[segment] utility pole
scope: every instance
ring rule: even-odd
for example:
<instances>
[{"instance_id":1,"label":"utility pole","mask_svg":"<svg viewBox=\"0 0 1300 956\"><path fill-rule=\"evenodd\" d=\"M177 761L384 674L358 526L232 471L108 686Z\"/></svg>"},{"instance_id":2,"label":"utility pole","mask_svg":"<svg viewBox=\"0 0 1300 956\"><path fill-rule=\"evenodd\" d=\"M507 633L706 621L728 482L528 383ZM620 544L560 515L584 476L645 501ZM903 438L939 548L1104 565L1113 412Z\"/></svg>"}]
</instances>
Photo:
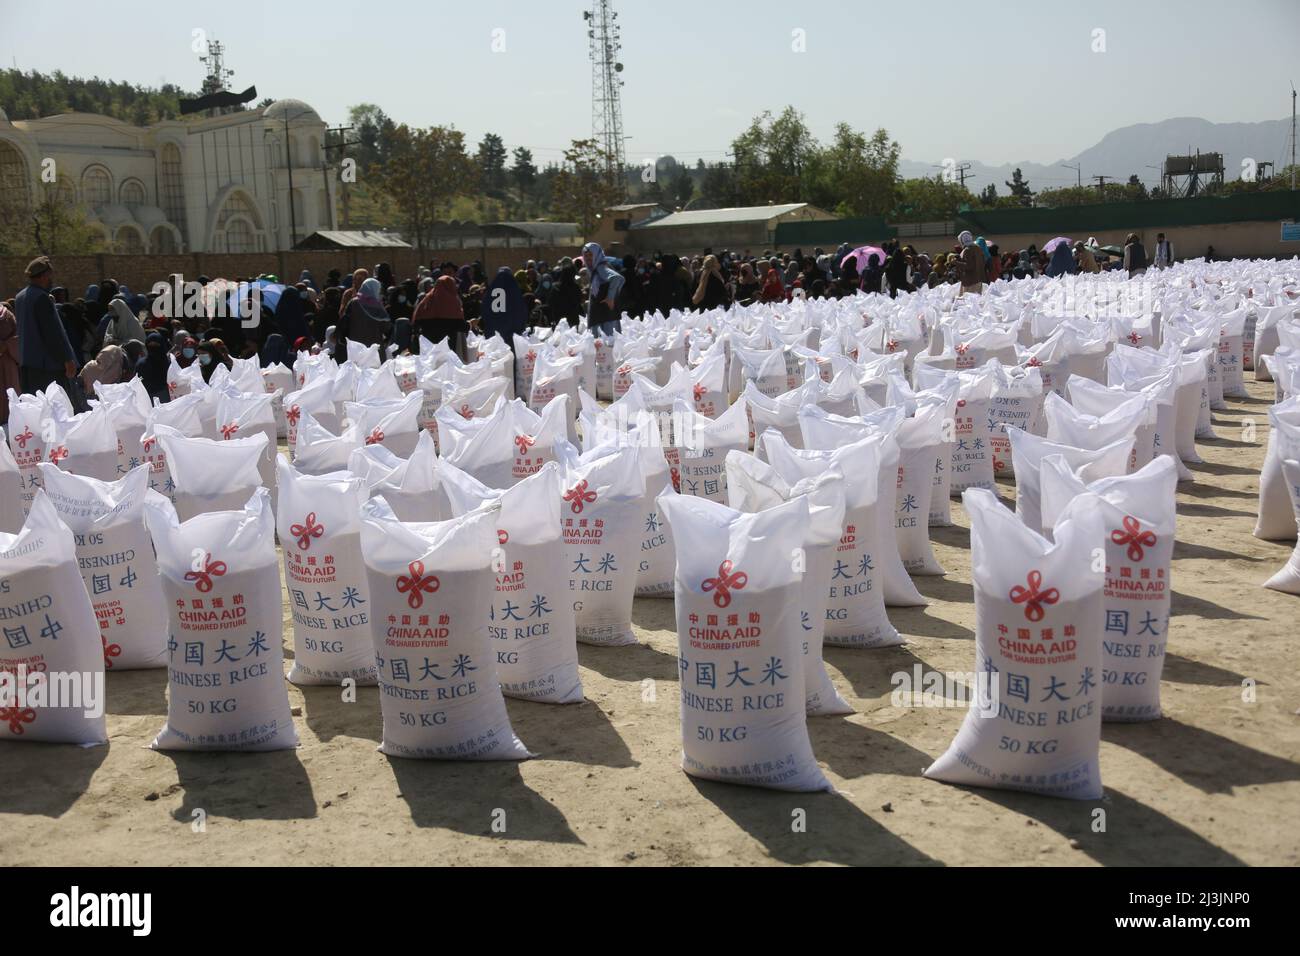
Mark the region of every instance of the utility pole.
<instances>
[{"instance_id":1,"label":"utility pole","mask_svg":"<svg viewBox=\"0 0 1300 956\"><path fill-rule=\"evenodd\" d=\"M1292 115L1292 137L1291 160L1291 190L1296 189L1296 124L1296 90L1293 83L1292 88L1292 102L1293 106Z\"/></svg>"},{"instance_id":2,"label":"utility pole","mask_svg":"<svg viewBox=\"0 0 1300 956\"><path fill-rule=\"evenodd\" d=\"M350 145L356 145L347 142L346 133L354 129L354 126L340 126L326 129L325 136L327 141L331 133L339 135L339 142L331 145L326 142L322 147L322 171L326 178L326 189L327 197L329 196L328 177L328 164L327 160L329 151L336 149L343 151ZM350 201L349 191L345 183L341 184L343 204L343 228L348 230L350 221L349 212ZM344 157L341 152L340 163Z\"/></svg>"},{"instance_id":3,"label":"utility pole","mask_svg":"<svg viewBox=\"0 0 1300 956\"><path fill-rule=\"evenodd\" d=\"M284 124L286 157L286 166L288 173L288 202L291 219L291 249L296 246L296 212L294 202L294 191L292 169L292 159L290 145L288 113L286 109Z\"/></svg>"},{"instance_id":4,"label":"utility pole","mask_svg":"<svg viewBox=\"0 0 1300 956\"><path fill-rule=\"evenodd\" d=\"M975 177L967 172L971 169L971 163L967 162L963 162L953 167L946 164L932 164L932 168L937 168L947 170L951 170L953 175L959 180L959 184L964 188L966 179Z\"/></svg>"},{"instance_id":5,"label":"utility pole","mask_svg":"<svg viewBox=\"0 0 1300 956\"><path fill-rule=\"evenodd\" d=\"M1081 188L1082 185L1081 180L1081 164L1072 165L1064 163L1060 165L1064 168L1075 170L1077 175L1077 187Z\"/></svg>"},{"instance_id":6,"label":"utility pole","mask_svg":"<svg viewBox=\"0 0 1300 956\"><path fill-rule=\"evenodd\" d=\"M1099 194L1099 198L1104 196L1104 186L1107 179L1112 180L1116 179L1107 175L1095 175L1089 178L1097 180L1097 186Z\"/></svg>"}]
</instances>

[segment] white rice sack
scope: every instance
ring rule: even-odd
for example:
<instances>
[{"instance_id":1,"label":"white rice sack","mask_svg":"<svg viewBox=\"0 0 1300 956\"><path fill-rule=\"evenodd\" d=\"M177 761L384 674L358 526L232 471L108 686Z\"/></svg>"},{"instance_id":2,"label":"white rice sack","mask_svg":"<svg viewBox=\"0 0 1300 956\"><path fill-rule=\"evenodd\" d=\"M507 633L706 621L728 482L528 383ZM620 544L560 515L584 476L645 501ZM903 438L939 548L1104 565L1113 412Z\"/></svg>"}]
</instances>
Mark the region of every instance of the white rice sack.
<instances>
[{"instance_id":1,"label":"white rice sack","mask_svg":"<svg viewBox=\"0 0 1300 956\"><path fill-rule=\"evenodd\" d=\"M276 478L275 455L277 440L277 429L273 404L276 397L275 393L237 393L228 391L221 393L216 406L216 421L220 437L226 441L236 438L248 438L260 433L266 436L265 450L257 463L261 485L274 490Z\"/></svg>"},{"instance_id":2,"label":"white rice sack","mask_svg":"<svg viewBox=\"0 0 1300 956\"><path fill-rule=\"evenodd\" d=\"M1038 531L1043 528L1041 505L1041 467L1043 459L1050 455L1062 455L1071 469L1082 470L1081 476L1085 482L1125 474L1132 452L1133 438L1121 438L1099 449L1083 448L1038 437L1010 427L1007 432L1014 450L1016 489L1016 514L1026 527Z\"/></svg>"},{"instance_id":3,"label":"white rice sack","mask_svg":"<svg viewBox=\"0 0 1300 956\"><path fill-rule=\"evenodd\" d=\"M1048 424L1046 437L1052 441L1081 448L1099 449L1120 440L1127 439L1130 443L1130 455L1126 469L1131 473L1139 456L1149 462L1154 448L1150 444L1153 434L1151 429L1157 422L1156 404L1149 395L1139 393L1100 417L1082 413L1072 405L1055 395L1048 396L1043 407ZM1137 450L1136 443L1140 434L1146 444L1142 451Z\"/></svg>"},{"instance_id":4,"label":"white rice sack","mask_svg":"<svg viewBox=\"0 0 1300 956\"><path fill-rule=\"evenodd\" d=\"M1172 460L1163 456L1132 475L1105 478L1085 484L1062 457L1051 456L1042 463L1043 525L1059 523L1062 517L1078 516L1079 508L1096 508L1101 512L1107 532L1104 596L1105 617L1102 638L1102 720L1122 722L1153 720L1160 718L1160 680L1167 642L1172 592L1171 565L1175 540L1177 470Z\"/></svg>"},{"instance_id":5,"label":"white rice sack","mask_svg":"<svg viewBox=\"0 0 1300 956\"><path fill-rule=\"evenodd\" d=\"M286 583L293 625L294 663L287 680L299 685L336 685L350 678L358 684L375 684L374 644L370 632L370 601L360 539L360 509L365 498L364 481L343 471L317 477L298 472L283 455L277 455L278 485L275 513L277 532L283 551Z\"/></svg>"},{"instance_id":6,"label":"white rice sack","mask_svg":"<svg viewBox=\"0 0 1300 956\"><path fill-rule=\"evenodd\" d=\"M524 759L531 756L512 729L499 682L495 656L484 610L495 599L491 566L498 541L499 506L492 504L443 523L406 523L398 521L381 499L371 499L362 508L362 544L372 599L372 621L383 724L382 752L391 756L448 759Z\"/></svg>"},{"instance_id":7,"label":"white rice sack","mask_svg":"<svg viewBox=\"0 0 1300 956\"><path fill-rule=\"evenodd\" d=\"M337 434L342 428L342 417L333 399L334 389L332 377L315 378L298 391L284 395L283 402L285 410L287 430L286 440L290 451L295 447L297 428L303 412L308 412L320 425Z\"/></svg>"},{"instance_id":8,"label":"white rice sack","mask_svg":"<svg viewBox=\"0 0 1300 956\"><path fill-rule=\"evenodd\" d=\"M888 549L897 551L890 523L880 522L882 508L888 516L892 511L880 498L881 460L890 444L897 456L897 445L885 434L845 444L833 450L801 450L792 448L773 430L759 437L766 459L786 482L793 484L834 468L846 477L844 526L833 552L826 615L825 642L833 645L864 648L902 645L903 640L886 615L880 556Z\"/></svg>"},{"instance_id":9,"label":"white rice sack","mask_svg":"<svg viewBox=\"0 0 1300 956\"><path fill-rule=\"evenodd\" d=\"M1134 432L1134 447L1129 469L1131 473L1141 469L1158 455L1162 420L1168 435L1173 415L1172 392L1168 395L1169 401L1162 404L1153 392L1144 390L1136 395L1121 388L1101 385L1088 379L1079 378L1071 382L1069 388L1071 405L1079 412L1095 419L1099 423L1137 397L1147 397L1151 405L1145 424L1138 425Z\"/></svg>"},{"instance_id":10,"label":"white rice sack","mask_svg":"<svg viewBox=\"0 0 1300 956\"><path fill-rule=\"evenodd\" d=\"M726 384L726 359L723 351L719 350L707 356L694 368L690 370L690 376L692 395L695 411L710 419L716 419L728 406L728 394Z\"/></svg>"},{"instance_id":11,"label":"white rice sack","mask_svg":"<svg viewBox=\"0 0 1300 956\"><path fill-rule=\"evenodd\" d=\"M556 451L562 467L561 528L578 640L584 643L609 646L639 643L633 633L631 619L644 515L642 499L645 493L645 482L635 449L607 445L579 455L574 447L564 442Z\"/></svg>"},{"instance_id":12,"label":"white rice sack","mask_svg":"<svg viewBox=\"0 0 1300 956\"><path fill-rule=\"evenodd\" d=\"M809 512L805 496L756 514L743 514L706 499L666 494L660 504L673 530L677 551L675 602L679 648L683 768L690 775L705 779L796 791L830 790L831 786L817 764L807 733L801 637L802 576L797 559L804 545Z\"/></svg>"},{"instance_id":13,"label":"white rice sack","mask_svg":"<svg viewBox=\"0 0 1300 956\"><path fill-rule=\"evenodd\" d=\"M346 422L359 429L367 445L382 444L399 457L409 457L413 451L421 431L419 419L423 399L421 393L411 393L403 398L387 401L348 402L344 404Z\"/></svg>"},{"instance_id":14,"label":"white rice sack","mask_svg":"<svg viewBox=\"0 0 1300 956\"><path fill-rule=\"evenodd\" d=\"M486 608L487 630L496 649L496 663L503 694L510 697L558 705L583 701L576 641L576 622L566 566L554 558L561 547L561 466L551 462L536 474L504 490L490 489L453 466L444 466L444 484L453 509L464 514L493 501L500 505L498 543L493 563L495 596Z\"/></svg>"},{"instance_id":15,"label":"white rice sack","mask_svg":"<svg viewBox=\"0 0 1300 956\"><path fill-rule=\"evenodd\" d=\"M381 445L363 446L353 451L348 460L347 470L365 479L368 497L383 497L400 522L429 522L447 520L454 516L440 477L441 469L433 448L431 433L425 432L417 442L416 448L410 459L399 459Z\"/></svg>"},{"instance_id":16,"label":"white rice sack","mask_svg":"<svg viewBox=\"0 0 1300 956\"><path fill-rule=\"evenodd\" d=\"M19 740L87 745L106 743L104 655L89 598L81 582L73 536L42 491L34 495L24 527L15 535L0 532L0 725L0 740Z\"/></svg>"},{"instance_id":17,"label":"white rice sack","mask_svg":"<svg viewBox=\"0 0 1300 956\"><path fill-rule=\"evenodd\" d=\"M1012 369L1010 375L1005 367L997 366L993 392L989 407L990 446L992 450L992 461L995 477L1010 477L1014 474L1011 445L1006 435L1006 426L1013 426L1032 433L1040 433L1045 387L1038 368Z\"/></svg>"},{"instance_id":18,"label":"white rice sack","mask_svg":"<svg viewBox=\"0 0 1300 956\"><path fill-rule=\"evenodd\" d=\"M202 399L198 394L187 394L167 403L156 405L151 411L141 436L140 447L142 461L150 466L149 488L174 502L175 486L167 461L165 452L157 438L157 426L171 429L185 437L203 437L203 426L200 410Z\"/></svg>"},{"instance_id":19,"label":"white rice sack","mask_svg":"<svg viewBox=\"0 0 1300 956\"><path fill-rule=\"evenodd\" d=\"M1245 397L1247 394L1244 383L1244 329L1248 310L1244 306L1220 318L1222 323L1219 340L1217 360L1223 395L1227 397Z\"/></svg>"},{"instance_id":20,"label":"white rice sack","mask_svg":"<svg viewBox=\"0 0 1300 956\"><path fill-rule=\"evenodd\" d=\"M446 408L438 411L440 457L492 488L504 488L539 471L546 462L556 460L555 449L557 441L566 441L569 410L567 395L556 397L539 415L529 410L520 399L500 403L489 417L466 420Z\"/></svg>"},{"instance_id":21,"label":"white rice sack","mask_svg":"<svg viewBox=\"0 0 1300 956\"><path fill-rule=\"evenodd\" d=\"M356 450L366 446L360 424L354 424L343 428L340 434L336 434L322 425L308 412L303 409L298 420L292 452L293 465L300 473L311 475L323 475L346 469L352 455Z\"/></svg>"},{"instance_id":22,"label":"white rice sack","mask_svg":"<svg viewBox=\"0 0 1300 956\"><path fill-rule=\"evenodd\" d=\"M107 482L115 481L118 476L117 438L112 418L106 406L101 405L88 412L65 419L57 412L45 418L43 424L47 432L46 460L68 473L95 478Z\"/></svg>"},{"instance_id":23,"label":"white rice sack","mask_svg":"<svg viewBox=\"0 0 1300 956\"><path fill-rule=\"evenodd\" d=\"M976 675L987 682L947 751L923 772L926 777L956 784L1012 789L1077 799L1096 799L1102 796L1099 762L1101 718L1101 645L1104 622L1103 574L1094 564L1093 551L1104 546L1103 520L1094 508L1055 526L1055 546L1023 524L987 490L974 488L962 497L971 519L972 574L976 609Z\"/></svg>"},{"instance_id":24,"label":"white rice sack","mask_svg":"<svg viewBox=\"0 0 1300 956\"><path fill-rule=\"evenodd\" d=\"M284 396L298 389L292 370L281 363L275 363L261 370L266 393L273 395L272 405L276 426L276 439L285 439L288 435L288 427L283 400Z\"/></svg>"},{"instance_id":25,"label":"white rice sack","mask_svg":"<svg viewBox=\"0 0 1300 956\"><path fill-rule=\"evenodd\" d=\"M152 744L153 749L263 751L295 748L298 744L284 681L281 586L275 547L275 529L269 491L258 487L241 509L210 512L180 523L172 505L159 495L149 495L145 517L154 544L170 614L168 719Z\"/></svg>"},{"instance_id":26,"label":"white rice sack","mask_svg":"<svg viewBox=\"0 0 1300 956\"><path fill-rule=\"evenodd\" d=\"M103 646L104 667L113 671L167 666L168 620L156 558L143 515L150 469L142 464L117 481L109 482L66 474L46 462L41 465L46 494L63 522L72 530L83 583L90 598Z\"/></svg>"},{"instance_id":27,"label":"white rice sack","mask_svg":"<svg viewBox=\"0 0 1300 956\"><path fill-rule=\"evenodd\" d=\"M117 437L117 477L121 477L141 463L140 452L141 439L152 409L150 398L139 378L133 378L129 382L113 384L98 383L96 393L107 408Z\"/></svg>"},{"instance_id":28,"label":"white rice sack","mask_svg":"<svg viewBox=\"0 0 1300 956\"><path fill-rule=\"evenodd\" d=\"M1270 426L1265 456L1260 478L1260 491L1257 522L1253 534L1261 539L1275 541L1288 541L1297 538L1297 525L1287 483L1282 470L1282 462L1287 459L1300 459L1300 396L1294 396L1269 408L1268 413Z\"/></svg>"},{"instance_id":29,"label":"white rice sack","mask_svg":"<svg viewBox=\"0 0 1300 956\"><path fill-rule=\"evenodd\" d=\"M818 477L804 479L791 486L768 464L747 453L734 451L727 455L729 505L744 514L761 512L801 496L808 497L809 523L806 530L800 612L806 711L809 715L834 715L852 713L852 708L839 694L825 670L823 648L835 548L842 534L845 507L844 476L834 467Z\"/></svg>"},{"instance_id":30,"label":"white rice sack","mask_svg":"<svg viewBox=\"0 0 1300 956\"><path fill-rule=\"evenodd\" d=\"M613 341L596 332L594 344L596 369L595 394L599 400L612 401L614 397L613 392L613 376L614 368Z\"/></svg>"},{"instance_id":31,"label":"white rice sack","mask_svg":"<svg viewBox=\"0 0 1300 956\"><path fill-rule=\"evenodd\" d=\"M746 451L750 445L746 403L742 398L715 419L711 420L695 412L691 405L680 401L674 408L674 421L681 424L672 437L672 445L666 452L674 487L680 494L707 498L720 503L726 500L726 480L725 459L728 452L733 450Z\"/></svg>"},{"instance_id":32,"label":"white rice sack","mask_svg":"<svg viewBox=\"0 0 1300 956\"><path fill-rule=\"evenodd\" d=\"M1300 541L1294 549L1285 566L1265 582L1265 587L1286 593L1300 595ZM1281 462L1282 475L1290 494L1296 523L1300 525L1300 460L1289 458Z\"/></svg>"},{"instance_id":33,"label":"white rice sack","mask_svg":"<svg viewBox=\"0 0 1300 956\"><path fill-rule=\"evenodd\" d=\"M24 510L22 502L24 487L24 480L8 444L4 429L0 427L0 533L16 534L21 530L24 520Z\"/></svg>"},{"instance_id":34,"label":"white rice sack","mask_svg":"<svg viewBox=\"0 0 1300 956\"><path fill-rule=\"evenodd\" d=\"M202 438L188 438L169 428L160 425L155 427L155 437L162 447L175 485L174 496L176 512L182 522L206 512L242 511L252 494L260 485L259 463L266 450L267 436L259 432L248 438L219 441Z\"/></svg>"}]
</instances>

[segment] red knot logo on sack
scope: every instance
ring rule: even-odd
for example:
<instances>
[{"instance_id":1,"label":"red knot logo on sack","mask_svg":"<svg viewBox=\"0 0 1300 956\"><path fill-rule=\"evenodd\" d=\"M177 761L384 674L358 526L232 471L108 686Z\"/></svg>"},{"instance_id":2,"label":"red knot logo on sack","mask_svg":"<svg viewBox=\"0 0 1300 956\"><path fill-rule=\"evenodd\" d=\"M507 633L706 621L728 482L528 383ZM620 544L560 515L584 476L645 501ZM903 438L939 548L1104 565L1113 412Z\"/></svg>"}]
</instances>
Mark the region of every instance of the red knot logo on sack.
<instances>
[{"instance_id":1,"label":"red knot logo on sack","mask_svg":"<svg viewBox=\"0 0 1300 956\"><path fill-rule=\"evenodd\" d=\"M433 575L424 576L425 567L422 561L413 561L408 566L409 576L399 576L396 583L397 592L408 594L408 605L415 610L423 606L424 593L434 593L439 589L440 585L439 579Z\"/></svg>"},{"instance_id":2,"label":"red knot logo on sack","mask_svg":"<svg viewBox=\"0 0 1300 956\"><path fill-rule=\"evenodd\" d=\"M1129 333L1127 337L1131 344L1136 347L1143 337L1134 331Z\"/></svg>"},{"instance_id":3,"label":"red knot logo on sack","mask_svg":"<svg viewBox=\"0 0 1300 956\"><path fill-rule=\"evenodd\" d=\"M376 426L365 440L365 444L368 446L382 443L384 441L385 435L383 431L377 426Z\"/></svg>"},{"instance_id":4,"label":"red knot logo on sack","mask_svg":"<svg viewBox=\"0 0 1300 956\"><path fill-rule=\"evenodd\" d=\"M518 448L519 454L523 455L527 453L529 448L533 446L536 440L532 437L524 434L520 434L515 437L514 441Z\"/></svg>"},{"instance_id":5,"label":"red knot logo on sack","mask_svg":"<svg viewBox=\"0 0 1300 956\"><path fill-rule=\"evenodd\" d=\"M693 391L694 399L697 403L703 398L706 393L706 389L704 385L700 383L694 385Z\"/></svg>"},{"instance_id":6,"label":"red knot logo on sack","mask_svg":"<svg viewBox=\"0 0 1300 956\"><path fill-rule=\"evenodd\" d=\"M33 723L37 717L34 708L21 708L17 706L0 707L0 723L7 723L11 733L19 737L25 733L23 725Z\"/></svg>"},{"instance_id":7,"label":"red knot logo on sack","mask_svg":"<svg viewBox=\"0 0 1300 956\"><path fill-rule=\"evenodd\" d=\"M157 441L156 437L149 437L151 438L144 439L142 443L144 453L146 454L150 453Z\"/></svg>"},{"instance_id":8,"label":"red knot logo on sack","mask_svg":"<svg viewBox=\"0 0 1300 956\"><path fill-rule=\"evenodd\" d=\"M296 425L298 424L301 414L301 408L299 404L294 404L286 411L286 418L289 424Z\"/></svg>"},{"instance_id":9,"label":"red knot logo on sack","mask_svg":"<svg viewBox=\"0 0 1300 956\"><path fill-rule=\"evenodd\" d=\"M468 403L460 405L459 414L465 419L471 419L474 417L473 410Z\"/></svg>"},{"instance_id":10,"label":"red knot logo on sack","mask_svg":"<svg viewBox=\"0 0 1300 956\"><path fill-rule=\"evenodd\" d=\"M1025 364L1025 367L1032 368L1042 367L1042 361L1036 356L1032 356Z\"/></svg>"},{"instance_id":11,"label":"red knot logo on sack","mask_svg":"<svg viewBox=\"0 0 1300 956\"><path fill-rule=\"evenodd\" d=\"M66 446L60 446L53 449L49 452L48 460L52 463L56 464L60 461L65 459L69 456L69 452Z\"/></svg>"},{"instance_id":12,"label":"red knot logo on sack","mask_svg":"<svg viewBox=\"0 0 1300 956\"><path fill-rule=\"evenodd\" d=\"M21 449L26 449L28 441L35 437L29 426L21 433L13 436Z\"/></svg>"},{"instance_id":13,"label":"red knot logo on sack","mask_svg":"<svg viewBox=\"0 0 1300 956\"><path fill-rule=\"evenodd\" d=\"M213 588L213 577L224 576L227 572L228 568L225 562L219 561L213 561L210 553L204 553L204 570L193 570L185 573L184 580L194 582L197 590L203 593L210 592Z\"/></svg>"},{"instance_id":14,"label":"red knot logo on sack","mask_svg":"<svg viewBox=\"0 0 1300 956\"><path fill-rule=\"evenodd\" d=\"M1127 555L1130 561L1141 562L1144 556L1144 548L1153 548L1157 542L1157 537L1154 532L1148 529L1143 532L1140 521L1135 517L1130 515L1123 518L1123 530L1116 530L1111 533L1111 541L1117 545L1127 545Z\"/></svg>"},{"instance_id":15,"label":"red knot logo on sack","mask_svg":"<svg viewBox=\"0 0 1300 956\"><path fill-rule=\"evenodd\" d=\"M113 667L112 659L121 655L122 649L119 644L110 644L107 639L106 635L101 635L101 640L103 644L104 664L105 668L110 669Z\"/></svg>"},{"instance_id":16,"label":"red knot logo on sack","mask_svg":"<svg viewBox=\"0 0 1300 956\"><path fill-rule=\"evenodd\" d=\"M1059 590L1055 588L1040 591L1043 581L1042 574L1037 570L1031 570L1027 578L1028 588L1014 586L1009 593L1010 600L1015 604L1026 603L1025 616L1031 622L1041 621L1045 615L1044 604L1056 604L1060 598Z\"/></svg>"},{"instance_id":17,"label":"red knot logo on sack","mask_svg":"<svg viewBox=\"0 0 1300 956\"><path fill-rule=\"evenodd\" d=\"M597 500L597 492L588 490L588 481L584 479L580 481L571 489L564 494L563 500L571 503L572 513L579 514L584 510L584 503L588 504L593 503Z\"/></svg>"},{"instance_id":18,"label":"red knot logo on sack","mask_svg":"<svg viewBox=\"0 0 1300 956\"><path fill-rule=\"evenodd\" d=\"M220 430L224 440L229 440L239 432L239 424L232 422L221 426Z\"/></svg>"},{"instance_id":19,"label":"red knot logo on sack","mask_svg":"<svg viewBox=\"0 0 1300 956\"><path fill-rule=\"evenodd\" d=\"M720 608L726 608L731 602L731 590L742 590L748 582L747 574L740 572L732 573L733 563L729 560L725 560L719 565L718 576L714 578L706 578L702 585L702 592L716 591L713 597L714 604Z\"/></svg>"},{"instance_id":20,"label":"red knot logo on sack","mask_svg":"<svg viewBox=\"0 0 1300 956\"><path fill-rule=\"evenodd\" d=\"M325 530L322 524L318 523L316 512L311 512L306 517L304 524L291 524L290 533L297 538L298 547L303 550L309 550L311 538L321 538Z\"/></svg>"}]
</instances>

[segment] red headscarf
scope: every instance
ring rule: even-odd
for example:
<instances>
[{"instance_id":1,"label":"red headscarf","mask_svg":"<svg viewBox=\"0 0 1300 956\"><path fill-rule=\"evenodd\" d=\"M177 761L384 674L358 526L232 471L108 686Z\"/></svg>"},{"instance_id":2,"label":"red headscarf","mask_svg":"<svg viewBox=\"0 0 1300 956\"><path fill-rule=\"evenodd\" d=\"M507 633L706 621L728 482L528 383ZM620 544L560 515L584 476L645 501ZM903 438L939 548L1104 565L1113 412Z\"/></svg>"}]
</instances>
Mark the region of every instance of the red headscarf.
<instances>
[{"instance_id":1,"label":"red headscarf","mask_svg":"<svg viewBox=\"0 0 1300 956\"><path fill-rule=\"evenodd\" d=\"M440 275L431 289L418 303L412 317L412 321L431 319L464 320L464 311L456 279L448 275Z\"/></svg>"},{"instance_id":2,"label":"red headscarf","mask_svg":"<svg viewBox=\"0 0 1300 956\"><path fill-rule=\"evenodd\" d=\"M784 287L778 271L774 268L769 268L766 274L765 281L761 291L761 301L766 302L783 301L786 297Z\"/></svg>"}]
</instances>

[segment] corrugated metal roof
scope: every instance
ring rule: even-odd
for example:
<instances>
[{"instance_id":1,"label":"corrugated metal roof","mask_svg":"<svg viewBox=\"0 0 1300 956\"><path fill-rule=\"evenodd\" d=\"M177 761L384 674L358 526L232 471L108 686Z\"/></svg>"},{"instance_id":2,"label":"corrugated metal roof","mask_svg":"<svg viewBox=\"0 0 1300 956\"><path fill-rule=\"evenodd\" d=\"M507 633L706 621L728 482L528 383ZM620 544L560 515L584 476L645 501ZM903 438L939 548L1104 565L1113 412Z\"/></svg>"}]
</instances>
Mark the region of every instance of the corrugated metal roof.
<instances>
[{"instance_id":1,"label":"corrugated metal roof","mask_svg":"<svg viewBox=\"0 0 1300 956\"><path fill-rule=\"evenodd\" d=\"M482 228L484 235L511 235L524 236L547 241L577 236L579 232L578 224L573 223L542 221L517 221L515 222L499 222L485 224Z\"/></svg>"},{"instance_id":2,"label":"corrugated metal roof","mask_svg":"<svg viewBox=\"0 0 1300 956\"><path fill-rule=\"evenodd\" d=\"M723 223L762 222L808 207L808 203L793 203L761 206L724 208L720 209L687 211L674 213L637 227L647 229L654 229L669 226L681 226Z\"/></svg>"},{"instance_id":3,"label":"corrugated metal roof","mask_svg":"<svg viewBox=\"0 0 1300 956\"><path fill-rule=\"evenodd\" d=\"M410 244L393 234L374 231L317 231L300 242L300 246L316 237L341 247L386 247L411 248Z\"/></svg>"}]
</instances>

